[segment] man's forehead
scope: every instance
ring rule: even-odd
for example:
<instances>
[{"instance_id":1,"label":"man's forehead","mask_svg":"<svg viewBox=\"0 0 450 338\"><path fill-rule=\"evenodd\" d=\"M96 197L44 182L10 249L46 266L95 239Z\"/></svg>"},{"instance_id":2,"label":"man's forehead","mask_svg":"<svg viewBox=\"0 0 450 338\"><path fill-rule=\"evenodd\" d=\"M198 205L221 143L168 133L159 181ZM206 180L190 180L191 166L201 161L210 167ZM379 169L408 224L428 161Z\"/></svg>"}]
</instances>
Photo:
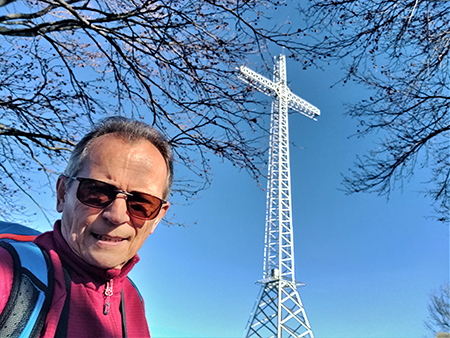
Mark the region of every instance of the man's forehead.
<instances>
[{"instance_id":1,"label":"man's forehead","mask_svg":"<svg viewBox=\"0 0 450 338\"><path fill-rule=\"evenodd\" d=\"M129 140L116 133L111 133L100 136L93 140L86 151L87 151L84 162L80 168L80 171L87 166L94 163L99 164L108 160L112 157L129 158L140 159L142 163L149 162L160 161L164 162L167 174L167 167L163 156L157 147L147 139L141 138Z\"/></svg>"},{"instance_id":2,"label":"man's forehead","mask_svg":"<svg viewBox=\"0 0 450 338\"><path fill-rule=\"evenodd\" d=\"M157 147L153 143L148 140L144 138L137 138L129 139L124 137L117 133L111 133L109 134L101 135L92 141L88 150L87 148L88 153L100 151L101 152L104 148L108 148L112 145L124 145L138 152L147 153L149 148L156 151L162 158L163 156ZM146 145L143 149L140 145Z\"/></svg>"}]
</instances>

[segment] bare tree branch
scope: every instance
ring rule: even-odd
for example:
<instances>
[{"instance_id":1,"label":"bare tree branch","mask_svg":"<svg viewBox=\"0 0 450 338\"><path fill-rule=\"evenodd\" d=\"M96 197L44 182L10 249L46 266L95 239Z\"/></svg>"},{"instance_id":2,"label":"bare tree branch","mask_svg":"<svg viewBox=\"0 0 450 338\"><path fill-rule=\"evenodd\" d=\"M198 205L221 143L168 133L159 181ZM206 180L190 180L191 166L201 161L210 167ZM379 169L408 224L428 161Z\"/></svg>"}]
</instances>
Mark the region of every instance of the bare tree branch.
<instances>
[{"instance_id":1,"label":"bare tree branch","mask_svg":"<svg viewBox=\"0 0 450 338\"><path fill-rule=\"evenodd\" d=\"M430 304L428 305L429 315L428 319L425 322L425 327L435 336L439 331L446 332L450 332L450 285L444 285L437 291L430 296Z\"/></svg>"},{"instance_id":2,"label":"bare tree branch","mask_svg":"<svg viewBox=\"0 0 450 338\"><path fill-rule=\"evenodd\" d=\"M16 182L31 195L35 182L29 180L30 175L40 172L48 177L62 169L71 148L94 122L106 115L124 115L145 120L163 132L172 144L177 161L192 173L175 182L174 192L190 198L210 183L209 160L214 156L227 161L258 179L266 160L262 140L267 130L262 117L269 113L258 110L259 102L252 96L252 92L240 83L236 75L236 68L246 61L249 54L259 54L266 63L272 65L264 59L268 44L281 45L299 60L304 46L288 26L275 24L269 29L263 28L269 17L263 14L272 12L279 2L275 0L259 1L222 0L218 1L133 0L115 1L91 0L3 0L0 4L0 161L3 165L0 186L2 192L20 195ZM10 208L0 203L0 215L5 215Z\"/></svg>"},{"instance_id":3,"label":"bare tree branch","mask_svg":"<svg viewBox=\"0 0 450 338\"><path fill-rule=\"evenodd\" d=\"M424 185L424 193L430 196L441 221L450 221L450 183L448 171L450 164L450 97L448 68L449 64L450 38L448 27L450 20L450 4L439 1L409 0L405 1L379 0L358 1L354 0L326 1L310 1L307 6L298 9L307 22L302 31L308 44L303 51L308 56L307 65L320 64L333 61L343 62L345 73L342 82L354 81L368 88L369 96L360 102L348 106L347 114L359 121L357 136L364 136L374 132L381 136L378 146L365 156L358 158L354 168L344 179L345 189L349 192L374 192L387 196L395 185L411 178L417 170L426 167L431 169L429 179Z\"/></svg>"}]
</instances>

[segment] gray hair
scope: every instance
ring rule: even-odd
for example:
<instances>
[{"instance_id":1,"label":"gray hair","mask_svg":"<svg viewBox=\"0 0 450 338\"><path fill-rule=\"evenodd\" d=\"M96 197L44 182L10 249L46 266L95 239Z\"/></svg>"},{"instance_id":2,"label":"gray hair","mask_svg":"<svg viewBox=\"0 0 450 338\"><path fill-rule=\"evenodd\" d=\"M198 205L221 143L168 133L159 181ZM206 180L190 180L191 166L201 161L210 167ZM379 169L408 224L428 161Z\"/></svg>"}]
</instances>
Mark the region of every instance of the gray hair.
<instances>
[{"instance_id":1,"label":"gray hair","mask_svg":"<svg viewBox=\"0 0 450 338\"><path fill-rule=\"evenodd\" d=\"M76 144L72 153L67 166L64 172L64 176L69 177L75 177L84 165L92 143L95 139L105 134L116 133L127 142L132 143L141 140L147 140L157 148L162 155L165 161L167 169L167 177L165 187L163 194L163 199L167 200L169 195L173 180L173 161L172 152L169 144L165 137L156 129L143 122L132 120L124 117L114 116L102 120Z\"/></svg>"}]
</instances>

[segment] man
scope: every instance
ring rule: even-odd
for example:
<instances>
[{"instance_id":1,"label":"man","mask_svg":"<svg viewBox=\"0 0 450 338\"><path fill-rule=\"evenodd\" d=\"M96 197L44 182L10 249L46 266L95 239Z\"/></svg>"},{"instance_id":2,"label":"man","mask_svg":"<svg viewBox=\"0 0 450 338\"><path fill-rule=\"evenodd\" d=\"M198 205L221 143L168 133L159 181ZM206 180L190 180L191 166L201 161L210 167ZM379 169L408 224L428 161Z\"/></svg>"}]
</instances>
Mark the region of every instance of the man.
<instances>
[{"instance_id":1,"label":"man","mask_svg":"<svg viewBox=\"0 0 450 338\"><path fill-rule=\"evenodd\" d=\"M53 231L37 236L35 243L49 253L54 269L55 284L52 302L40 338L60 337L79 338L122 337L149 337L143 304L137 291L127 278L127 274L139 260L137 252L165 214L169 206L168 200L173 174L171 149L159 132L144 123L113 116L103 121L76 145L65 171L57 181L57 211L62 213L61 220L56 222ZM4 307L12 285L12 261L8 252L0 248L0 312Z\"/></svg>"}]
</instances>

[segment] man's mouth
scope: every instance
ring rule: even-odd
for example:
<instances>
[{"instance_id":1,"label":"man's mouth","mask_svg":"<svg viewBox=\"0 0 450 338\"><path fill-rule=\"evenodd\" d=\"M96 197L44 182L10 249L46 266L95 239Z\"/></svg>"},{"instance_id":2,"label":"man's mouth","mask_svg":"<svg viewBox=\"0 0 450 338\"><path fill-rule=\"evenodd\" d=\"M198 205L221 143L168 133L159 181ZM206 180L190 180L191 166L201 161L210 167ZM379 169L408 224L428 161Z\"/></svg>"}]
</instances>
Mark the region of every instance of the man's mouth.
<instances>
[{"instance_id":1,"label":"man's mouth","mask_svg":"<svg viewBox=\"0 0 450 338\"><path fill-rule=\"evenodd\" d=\"M93 235L96 239L100 241L113 242L118 242L126 240L126 238L119 237L115 237L104 235L97 234L93 233Z\"/></svg>"}]
</instances>

